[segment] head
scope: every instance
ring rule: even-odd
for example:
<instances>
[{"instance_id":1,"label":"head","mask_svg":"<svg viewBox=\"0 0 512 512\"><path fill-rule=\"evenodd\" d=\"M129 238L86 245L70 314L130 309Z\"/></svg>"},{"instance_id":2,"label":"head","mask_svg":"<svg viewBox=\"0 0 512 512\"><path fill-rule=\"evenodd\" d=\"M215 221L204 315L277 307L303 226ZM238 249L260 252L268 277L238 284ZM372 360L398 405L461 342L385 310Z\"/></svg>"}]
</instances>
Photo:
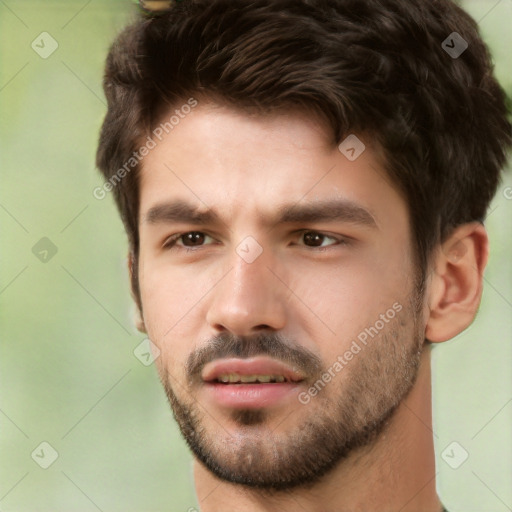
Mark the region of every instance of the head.
<instances>
[{"instance_id":1,"label":"head","mask_svg":"<svg viewBox=\"0 0 512 512\"><path fill-rule=\"evenodd\" d=\"M127 27L114 42L107 60L104 86L108 104L96 161L112 189L128 234L132 288L145 330L161 352L156 365L178 422L196 457L218 476L244 485L282 489L317 481L352 451L376 438L413 385L427 343L451 338L471 323L481 295L481 274L487 258L487 241L482 223L497 186L511 138L503 91L494 79L489 55L473 20L451 1L297 0L190 0ZM231 357L282 372L288 382L278 391L261 391L262 402L230 398L214 381L225 379L221 364ZM469 46L458 58L452 58L441 45L452 32L460 33Z\"/></svg>"}]
</instances>

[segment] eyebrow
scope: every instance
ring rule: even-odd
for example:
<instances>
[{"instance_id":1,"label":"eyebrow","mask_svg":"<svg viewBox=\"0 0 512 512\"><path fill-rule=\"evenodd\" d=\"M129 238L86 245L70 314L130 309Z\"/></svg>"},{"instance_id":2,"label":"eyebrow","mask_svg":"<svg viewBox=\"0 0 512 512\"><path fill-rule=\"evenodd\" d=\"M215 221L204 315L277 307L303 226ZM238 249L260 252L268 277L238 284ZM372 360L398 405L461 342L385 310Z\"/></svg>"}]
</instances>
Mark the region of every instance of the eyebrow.
<instances>
[{"instance_id":1,"label":"eyebrow","mask_svg":"<svg viewBox=\"0 0 512 512\"><path fill-rule=\"evenodd\" d=\"M332 199L325 201L318 201L307 203L303 202L283 205L278 209L274 220L268 223L273 225L283 223L345 222L371 228L378 229L377 223L374 216L365 208L347 199ZM202 209L183 200L176 200L158 204L149 209L145 215L143 221L148 224L171 223L187 223L199 225L222 223L220 216L213 209Z\"/></svg>"}]
</instances>

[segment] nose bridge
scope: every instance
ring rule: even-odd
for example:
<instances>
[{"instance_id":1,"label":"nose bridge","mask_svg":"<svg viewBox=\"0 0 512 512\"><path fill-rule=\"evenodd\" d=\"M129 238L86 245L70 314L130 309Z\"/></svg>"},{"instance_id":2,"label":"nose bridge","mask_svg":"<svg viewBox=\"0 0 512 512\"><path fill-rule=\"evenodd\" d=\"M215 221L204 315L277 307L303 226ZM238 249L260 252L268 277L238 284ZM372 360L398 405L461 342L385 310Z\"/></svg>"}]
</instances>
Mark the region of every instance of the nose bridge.
<instances>
[{"instance_id":1,"label":"nose bridge","mask_svg":"<svg viewBox=\"0 0 512 512\"><path fill-rule=\"evenodd\" d=\"M232 275L237 294L241 299L245 300L245 295L247 298L264 299L268 294L269 278L270 274L269 267L271 263L268 254L264 254L256 255L253 248L249 246L249 250L247 251L247 244L242 243L237 248L236 255L232 257L233 267ZM245 255L240 255L245 248L247 252Z\"/></svg>"},{"instance_id":2,"label":"nose bridge","mask_svg":"<svg viewBox=\"0 0 512 512\"><path fill-rule=\"evenodd\" d=\"M265 251L254 239L248 237L237 246L229 260L230 270L225 277L213 291L213 296L208 313L208 323L217 330L228 330L238 335L248 335L262 329L283 329L285 322L285 315L283 291L271 270L273 258L269 251Z\"/></svg>"}]
</instances>

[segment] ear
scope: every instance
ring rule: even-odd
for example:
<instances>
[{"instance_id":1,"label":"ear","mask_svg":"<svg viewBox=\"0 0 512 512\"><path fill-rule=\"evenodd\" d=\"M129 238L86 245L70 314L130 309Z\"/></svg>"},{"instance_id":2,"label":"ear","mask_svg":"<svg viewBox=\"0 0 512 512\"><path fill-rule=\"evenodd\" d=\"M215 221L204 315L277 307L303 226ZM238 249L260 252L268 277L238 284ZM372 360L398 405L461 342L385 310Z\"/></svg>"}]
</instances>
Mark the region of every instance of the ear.
<instances>
[{"instance_id":1,"label":"ear","mask_svg":"<svg viewBox=\"0 0 512 512\"><path fill-rule=\"evenodd\" d=\"M138 269L135 268L136 263L136 259L133 251L130 251L127 258L129 275L130 276L131 296L135 303L136 307L135 317L134 320L137 330L143 333L147 333L144 321L143 316L142 310L138 293L138 288L137 284L138 280Z\"/></svg>"},{"instance_id":2,"label":"ear","mask_svg":"<svg viewBox=\"0 0 512 512\"><path fill-rule=\"evenodd\" d=\"M473 322L481 300L483 284L483 273L488 260L489 252L489 245L487 233L482 223L475 222L462 225L455 229L451 235L441 246L436 255L434 262L434 268L428 294L428 306L429 312L424 335L429 342L440 342L449 340L464 330Z\"/></svg>"}]
</instances>

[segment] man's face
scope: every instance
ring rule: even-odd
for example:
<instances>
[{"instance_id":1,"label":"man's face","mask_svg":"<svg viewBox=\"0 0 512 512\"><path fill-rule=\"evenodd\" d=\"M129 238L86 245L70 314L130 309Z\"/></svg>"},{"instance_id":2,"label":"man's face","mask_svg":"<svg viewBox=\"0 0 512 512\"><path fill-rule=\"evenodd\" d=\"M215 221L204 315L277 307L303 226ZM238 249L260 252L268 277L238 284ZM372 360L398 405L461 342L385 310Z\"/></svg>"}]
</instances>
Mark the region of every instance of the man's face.
<instances>
[{"instance_id":1,"label":"man's face","mask_svg":"<svg viewBox=\"0 0 512 512\"><path fill-rule=\"evenodd\" d=\"M196 457L219 477L242 484L280 490L313 482L332 468L354 448L371 442L414 383L423 342L424 323L418 311L409 221L405 202L387 178L372 149L372 141L361 138L367 147L354 161L350 143L344 152L327 145L327 134L313 118L297 113L252 118L228 108L200 103L145 157L141 178L139 278L144 319L149 338L161 351L156 364L179 426Z\"/></svg>"}]
</instances>

